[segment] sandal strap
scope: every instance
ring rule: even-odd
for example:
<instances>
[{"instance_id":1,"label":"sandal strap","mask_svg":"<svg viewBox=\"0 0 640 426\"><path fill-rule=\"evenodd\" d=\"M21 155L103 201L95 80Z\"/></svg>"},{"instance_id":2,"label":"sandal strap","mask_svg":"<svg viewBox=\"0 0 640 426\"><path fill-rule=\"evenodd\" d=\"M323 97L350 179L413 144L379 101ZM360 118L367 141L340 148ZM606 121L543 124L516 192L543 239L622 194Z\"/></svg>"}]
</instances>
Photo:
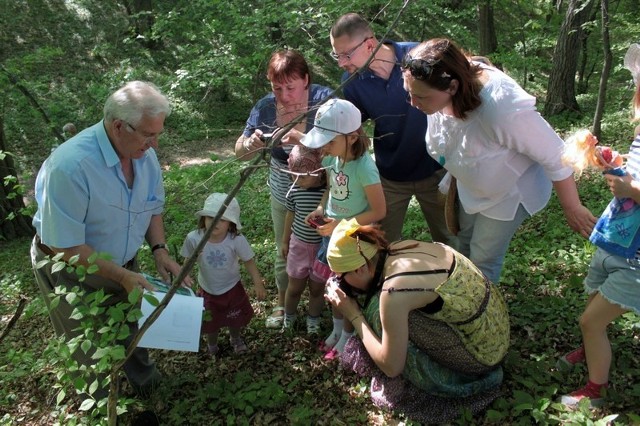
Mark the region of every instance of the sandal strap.
<instances>
[{"instance_id":1,"label":"sandal strap","mask_svg":"<svg viewBox=\"0 0 640 426\"><path fill-rule=\"evenodd\" d=\"M240 353L245 352L249 349L245 342L242 338L237 338L239 339L233 339L232 342L231 341L235 353Z\"/></svg>"}]
</instances>

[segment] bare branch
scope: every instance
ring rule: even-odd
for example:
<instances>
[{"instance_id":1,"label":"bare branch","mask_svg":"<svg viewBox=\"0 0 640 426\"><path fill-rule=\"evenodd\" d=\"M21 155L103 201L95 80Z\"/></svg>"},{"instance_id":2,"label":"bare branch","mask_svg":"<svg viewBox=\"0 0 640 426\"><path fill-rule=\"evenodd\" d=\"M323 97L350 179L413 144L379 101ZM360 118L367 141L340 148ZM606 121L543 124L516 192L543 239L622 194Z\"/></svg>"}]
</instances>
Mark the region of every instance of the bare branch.
<instances>
[{"instance_id":1,"label":"bare branch","mask_svg":"<svg viewBox=\"0 0 640 426\"><path fill-rule=\"evenodd\" d=\"M49 118L45 110L41 106L36 99L26 87L19 81L18 77L9 72L4 66L0 65L0 70L7 76L10 81L29 101L32 105L40 114L48 125L51 131L56 138L62 143L66 140L64 137L57 129L53 124Z\"/></svg>"},{"instance_id":2,"label":"bare branch","mask_svg":"<svg viewBox=\"0 0 640 426\"><path fill-rule=\"evenodd\" d=\"M10 320L8 321L7 325L0 336L0 341L1 343L15 325L23 312L26 305L27 300L25 297L21 297L19 301L14 314Z\"/></svg>"}]
</instances>

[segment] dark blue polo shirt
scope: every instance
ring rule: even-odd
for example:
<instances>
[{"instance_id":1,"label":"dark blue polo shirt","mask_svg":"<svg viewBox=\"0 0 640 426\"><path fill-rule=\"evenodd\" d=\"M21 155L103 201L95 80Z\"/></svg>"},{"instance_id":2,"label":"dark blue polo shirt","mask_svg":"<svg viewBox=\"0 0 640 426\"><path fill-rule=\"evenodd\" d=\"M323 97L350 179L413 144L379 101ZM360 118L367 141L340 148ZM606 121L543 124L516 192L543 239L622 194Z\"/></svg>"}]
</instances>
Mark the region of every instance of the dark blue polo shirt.
<instances>
[{"instance_id":1,"label":"dark blue polo shirt","mask_svg":"<svg viewBox=\"0 0 640 426\"><path fill-rule=\"evenodd\" d=\"M403 87L402 71L399 64L406 53L418 43L412 42L397 43L385 39L384 44L393 44L397 63L387 81L373 74L370 70L366 70L343 88L344 97L351 102L361 111L363 123L370 118L375 124L373 144L376 164L382 177L394 181L406 182L425 179L442 167L429 156L426 149L425 138L427 126L427 115L407 103L407 93ZM350 74L344 73L342 81L346 80Z\"/></svg>"}]
</instances>

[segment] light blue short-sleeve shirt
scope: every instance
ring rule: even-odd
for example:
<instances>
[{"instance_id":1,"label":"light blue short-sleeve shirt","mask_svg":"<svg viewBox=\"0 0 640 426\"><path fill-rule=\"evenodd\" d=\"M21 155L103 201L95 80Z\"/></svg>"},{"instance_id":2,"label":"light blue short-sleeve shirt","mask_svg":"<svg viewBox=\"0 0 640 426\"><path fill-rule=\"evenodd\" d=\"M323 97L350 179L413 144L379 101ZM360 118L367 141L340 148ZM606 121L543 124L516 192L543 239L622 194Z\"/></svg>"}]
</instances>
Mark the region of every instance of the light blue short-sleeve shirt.
<instances>
[{"instance_id":1,"label":"light blue short-sleeve shirt","mask_svg":"<svg viewBox=\"0 0 640 426\"><path fill-rule=\"evenodd\" d=\"M327 156L323 158L322 165L326 168L330 192L326 208L327 216L337 219L345 219L354 217L370 208L365 190L367 186L380 183L380 178L378 170L369 152L365 152L361 157L343 164L341 159L337 157Z\"/></svg>"},{"instance_id":2,"label":"light blue short-sleeve shirt","mask_svg":"<svg viewBox=\"0 0 640 426\"><path fill-rule=\"evenodd\" d=\"M60 145L43 164L36 179L35 193L38 209L33 220L33 225L44 244L63 249L84 244L88 245L98 252L110 254L114 263L124 264L133 258L144 241L152 216L162 214L165 198L161 170L154 150L149 148L141 158L132 160L134 169L134 182L132 188L128 188L118 156L110 142L102 121Z\"/></svg>"}]
</instances>

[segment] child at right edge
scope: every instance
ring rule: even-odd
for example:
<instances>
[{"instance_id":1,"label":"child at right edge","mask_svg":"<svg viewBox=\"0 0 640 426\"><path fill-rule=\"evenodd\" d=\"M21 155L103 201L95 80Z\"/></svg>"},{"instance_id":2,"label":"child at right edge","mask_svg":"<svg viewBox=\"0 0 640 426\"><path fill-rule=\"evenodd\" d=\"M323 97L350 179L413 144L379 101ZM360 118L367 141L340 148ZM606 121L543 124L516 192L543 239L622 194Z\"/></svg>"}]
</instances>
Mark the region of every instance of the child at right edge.
<instances>
[{"instance_id":1,"label":"child at right edge","mask_svg":"<svg viewBox=\"0 0 640 426\"><path fill-rule=\"evenodd\" d=\"M385 199L378 170L369 151L370 141L361 126L361 113L352 103L341 99L332 99L321 106L317 111L313 128L300 142L311 149L321 149L323 156L322 165L326 168L328 189L316 209L307 216L306 222L321 218L328 223L317 227L318 233L324 237L314 269L318 275L328 279L330 272L326 259L326 250L331 234L341 219L355 218L360 225L367 225L380 221L386 214ZM334 359L342 352L347 341L353 335L354 327L334 308L333 313L333 330L320 347L326 352L325 359Z\"/></svg>"},{"instance_id":2,"label":"child at right edge","mask_svg":"<svg viewBox=\"0 0 640 426\"><path fill-rule=\"evenodd\" d=\"M627 159L626 167L622 173L615 173L616 169L612 170L605 170L603 176L614 197L609 204L595 226L589 240L596 245L597 250L592 259L584 285L589 296L583 313L579 322L582 335L582 346L560 358L557 365L561 369L567 370L578 364L587 362L588 380L585 386L559 398L561 404L570 407L577 406L581 400L588 398L591 408L603 405L609 383L609 374L612 358L612 350L607 334L607 326L621 315L629 311L640 314L640 139L637 131ZM634 121L640 121L640 44L633 44L625 56L625 67L631 71L636 88L633 100Z\"/></svg>"}]
</instances>

